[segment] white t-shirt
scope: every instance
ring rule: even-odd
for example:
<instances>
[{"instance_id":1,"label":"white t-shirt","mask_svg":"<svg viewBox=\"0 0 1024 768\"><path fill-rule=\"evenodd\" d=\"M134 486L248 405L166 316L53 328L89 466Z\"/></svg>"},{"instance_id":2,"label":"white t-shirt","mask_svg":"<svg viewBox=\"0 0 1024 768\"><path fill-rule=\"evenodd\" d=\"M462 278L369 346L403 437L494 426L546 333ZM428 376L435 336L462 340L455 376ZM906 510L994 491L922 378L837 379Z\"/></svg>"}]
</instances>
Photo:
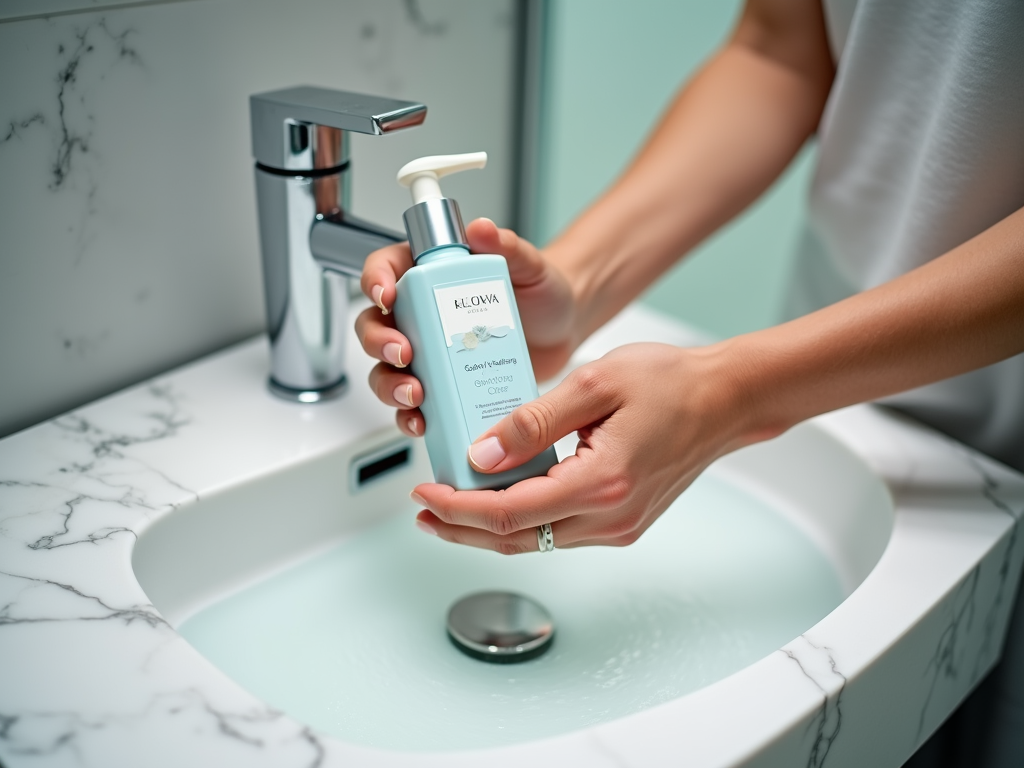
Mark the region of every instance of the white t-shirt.
<instances>
[{"instance_id":1,"label":"white t-shirt","mask_svg":"<svg viewBox=\"0 0 1024 768\"><path fill-rule=\"evenodd\" d=\"M789 316L797 316L892 279L952 249L1024 206L1024 1L1015 0L824 0L829 39L839 67L820 128L818 163L812 186L809 214L787 306ZM987 368L890 398L884 401L1012 466L1024 471L1024 354Z\"/></svg>"}]
</instances>

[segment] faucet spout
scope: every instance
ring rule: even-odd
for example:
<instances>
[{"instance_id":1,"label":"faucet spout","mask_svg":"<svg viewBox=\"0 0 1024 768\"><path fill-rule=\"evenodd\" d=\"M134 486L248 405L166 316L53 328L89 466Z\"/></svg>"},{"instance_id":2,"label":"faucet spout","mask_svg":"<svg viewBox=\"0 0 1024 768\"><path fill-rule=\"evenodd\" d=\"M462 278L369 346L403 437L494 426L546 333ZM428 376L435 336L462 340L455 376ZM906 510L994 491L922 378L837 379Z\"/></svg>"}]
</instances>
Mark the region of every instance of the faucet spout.
<instances>
[{"instance_id":1,"label":"faucet spout","mask_svg":"<svg viewBox=\"0 0 1024 768\"><path fill-rule=\"evenodd\" d=\"M381 135L423 123L427 108L422 104L312 87L298 87L252 95L250 101L252 139L271 366L269 388L275 394L289 400L312 403L336 397L345 391L345 342L349 329L347 276L360 276L366 256L380 247L404 240L404 236L350 215L349 132Z\"/></svg>"},{"instance_id":2,"label":"faucet spout","mask_svg":"<svg viewBox=\"0 0 1024 768\"><path fill-rule=\"evenodd\" d=\"M382 227L349 214L336 213L317 218L310 232L310 249L315 260L324 269L355 278L360 278L365 260L370 253L385 246L401 242L407 238L402 233Z\"/></svg>"}]
</instances>

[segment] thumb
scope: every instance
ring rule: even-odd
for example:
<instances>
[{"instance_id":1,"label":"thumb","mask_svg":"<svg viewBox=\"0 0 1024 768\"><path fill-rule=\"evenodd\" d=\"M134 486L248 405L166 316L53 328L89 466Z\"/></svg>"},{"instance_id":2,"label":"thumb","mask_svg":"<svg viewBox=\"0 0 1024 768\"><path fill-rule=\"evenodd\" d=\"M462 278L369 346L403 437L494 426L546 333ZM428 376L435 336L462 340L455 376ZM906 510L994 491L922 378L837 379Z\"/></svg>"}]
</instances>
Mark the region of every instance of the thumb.
<instances>
[{"instance_id":1,"label":"thumb","mask_svg":"<svg viewBox=\"0 0 1024 768\"><path fill-rule=\"evenodd\" d=\"M617 405L610 390L592 386L593 378L576 371L548 393L519 407L478 438L469 448L468 459L477 472L497 473L519 466L550 447L561 438L596 422L609 415Z\"/></svg>"},{"instance_id":2,"label":"thumb","mask_svg":"<svg viewBox=\"0 0 1024 768\"><path fill-rule=\"evenodd\" d=\"M501 255L506 259L512 284L517 287L534 284L541 281L546 275L546 264L539 250L531 243L508 229L499 229L491 219L479 218L470 223L466 230L468 239L472 252L476 253Z\"/></svg>"}]
</instances>

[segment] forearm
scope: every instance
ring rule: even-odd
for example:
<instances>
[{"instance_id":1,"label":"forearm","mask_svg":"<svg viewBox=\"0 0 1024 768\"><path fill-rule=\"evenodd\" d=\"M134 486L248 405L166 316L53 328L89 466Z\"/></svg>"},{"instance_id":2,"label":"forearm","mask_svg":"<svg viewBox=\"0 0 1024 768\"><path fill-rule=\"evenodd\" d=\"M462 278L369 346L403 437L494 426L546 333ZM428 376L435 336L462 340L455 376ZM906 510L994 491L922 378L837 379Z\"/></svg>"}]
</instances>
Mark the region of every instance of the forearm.
<instances>
[{"instance_id":1,"label":"forearm","mask_svg":"<svg viewBox=\"0 0 1024 768\"><path fill-rule=\"evenodd\" d=\"M742 443L773 435L807 418L855 403L869 401L976 369L1024 351L1024 208L945 255L895 280L793 321L723 342L708 349L708 354L723 365L735 412L745 414L740 430Z\"/></svg>"},{"instance_id":2,"label":"forearm","mask_svg":"<svg viewBox=\"0 0 1024 768\"><path fill-rule=\"evenodd\" d=\"M817 1L810 4L811 12L787 6L786 13L805 11L799 20L759 15L759 7L774 3L751 2L731 39L678 95L648 141L621 179L546 250L551 260L570 278L579 308L578 332L582 339L633 299L681 256L756 199L784 169L818 123L833 74Z\"/></svg>"}]
</instances>

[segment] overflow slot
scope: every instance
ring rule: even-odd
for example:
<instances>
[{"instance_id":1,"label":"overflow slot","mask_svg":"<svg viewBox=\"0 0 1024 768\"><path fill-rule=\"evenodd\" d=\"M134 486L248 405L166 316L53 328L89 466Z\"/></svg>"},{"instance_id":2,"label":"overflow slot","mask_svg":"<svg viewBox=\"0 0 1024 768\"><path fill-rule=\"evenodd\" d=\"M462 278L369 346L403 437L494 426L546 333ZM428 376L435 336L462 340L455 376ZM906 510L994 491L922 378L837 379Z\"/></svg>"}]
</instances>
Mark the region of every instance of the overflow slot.
<instances>
[{"instance_id":1,"label":"overflow slot","mask_svg":"<svg viewBox=\"0 0 1024 768\"><path fill-rule=\"evenodd\" d=\"M350 465L350 488L352 492L360 491L368 485L376 481L390 476L396 472L411 465L413 457L411 442L407 439L401 439L390 443L371 452L354 457Z\"/></svg>"}]
</instances>

